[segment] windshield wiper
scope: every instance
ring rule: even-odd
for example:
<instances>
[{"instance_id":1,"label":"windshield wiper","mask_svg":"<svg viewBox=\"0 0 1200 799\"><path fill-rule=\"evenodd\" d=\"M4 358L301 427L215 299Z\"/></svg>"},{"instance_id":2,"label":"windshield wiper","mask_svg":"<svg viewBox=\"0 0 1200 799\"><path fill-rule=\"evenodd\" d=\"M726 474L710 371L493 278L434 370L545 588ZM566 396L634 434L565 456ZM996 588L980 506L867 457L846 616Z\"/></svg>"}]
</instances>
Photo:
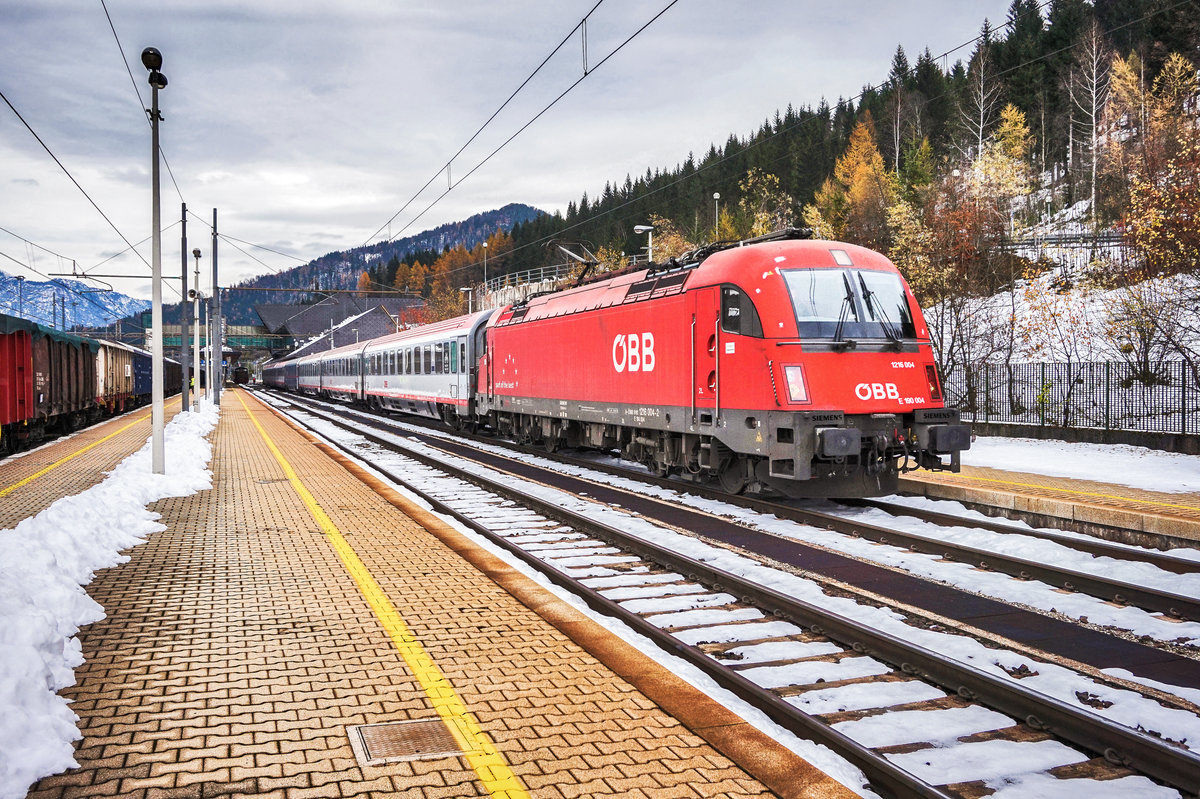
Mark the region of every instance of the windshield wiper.
<instances>
[{"instance_id":1,"label":"windshield wiper","mask_svg":"<svg viewBox=\"0 0 1200 799\"><path fill-rule=\"evenodd\" d=\"M877 311L880 324L889 343L885 348L900 351L903 347L899 332L895 329L885 310L873 291L868 288L861 272L858 277L869 312L873 308Z\"/></svg>"},{"instance_id":2,"label":"windshield wiper","mask_svg":"<svg viewBox=\"0 0 1200 799\"><path fill-rule=\"evenodd\" d=\"M850 339L843 340L842 336L843 328L854 302L854 294L852 286L845 272L842 273L844 286L846 291L843 299L837 325L834 332L832 348L839 352L857 348L857 341Z\"/></svg>"}]
</instances>

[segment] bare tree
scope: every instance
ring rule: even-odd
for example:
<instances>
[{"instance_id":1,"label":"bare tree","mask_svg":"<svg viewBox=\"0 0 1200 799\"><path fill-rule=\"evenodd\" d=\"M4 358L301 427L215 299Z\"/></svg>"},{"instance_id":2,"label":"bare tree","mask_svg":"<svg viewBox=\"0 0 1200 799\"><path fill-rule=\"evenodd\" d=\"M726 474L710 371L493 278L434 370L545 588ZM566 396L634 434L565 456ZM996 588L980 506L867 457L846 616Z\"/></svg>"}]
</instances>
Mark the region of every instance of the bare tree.
<instances>
[{"instance_id":1,"label":"bare tree","mask_svg":"<svg viewBox=\"0 0 1200 799\"><path fill-rule=\"evenodd\" d=\"M1112 53L1097 22L1093 21L1079 42L1070 74L1070 97L1075 109L1081 115L1076 119L1089 156L1090 174L1090 212L1094 228L1097 220L1096 210L1097 172L1100 159L1100 140L1104 133L1104 118L1111 82Z\"/></svg>"},{"instance_id":2,"label":"bare tree","mask_svg":"<svg viewBox=\"0 0 1200 799\"><path fill-rule=\"evenodd\" d=\"M986 42L981 44L971 61L968 77L967 94L959 110L969 136L969 144L963 153L969 160L981 154L986 139L1001 106L1002 84L998 79Z\"/></svg>"}]
</instances>

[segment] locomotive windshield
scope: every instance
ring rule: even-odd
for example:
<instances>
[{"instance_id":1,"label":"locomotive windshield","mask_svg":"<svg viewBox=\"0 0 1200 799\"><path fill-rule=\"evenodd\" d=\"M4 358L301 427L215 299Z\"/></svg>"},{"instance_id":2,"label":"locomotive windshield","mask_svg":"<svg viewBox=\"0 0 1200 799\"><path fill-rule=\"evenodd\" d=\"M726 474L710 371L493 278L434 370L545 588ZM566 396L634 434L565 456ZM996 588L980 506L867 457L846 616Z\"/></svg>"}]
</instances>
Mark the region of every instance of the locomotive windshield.
<instances>
[{"instance_id":1,"label":"locomotive windshield","mask_svg":"<svg viewBox=\"0 0 1200 799\"><path fill-rule=\"evenodd\" d=\"M798 335L803 338L839 338L896 340L915 337L915 328L902 280L895 273L852 269L793 269L780 271L789 290L798 325Z\"/></svg>"}]
</instances>

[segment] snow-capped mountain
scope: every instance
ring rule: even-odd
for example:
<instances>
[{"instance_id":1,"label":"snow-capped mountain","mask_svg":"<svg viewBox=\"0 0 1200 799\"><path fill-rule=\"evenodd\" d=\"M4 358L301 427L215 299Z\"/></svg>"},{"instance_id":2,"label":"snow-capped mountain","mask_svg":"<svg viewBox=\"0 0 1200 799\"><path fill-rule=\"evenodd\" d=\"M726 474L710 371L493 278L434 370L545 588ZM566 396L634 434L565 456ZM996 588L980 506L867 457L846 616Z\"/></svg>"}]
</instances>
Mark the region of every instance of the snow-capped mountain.
<instances>
[{"instance_id":1,"label":"snow-capped mountain","mask_svg":"<svg viewBox=\"0 0 1200 799\"><path fill-rule=\"evenodd\" d=\"M112 291L97 291L95 285L70 279L56 279L44 282L27 279L21 280L0 270L0 313L23 317L47 326L62 327L65 313L65 328L108 326L117 320L150 308L149 302Z\"/></svg>"}]
</instances>

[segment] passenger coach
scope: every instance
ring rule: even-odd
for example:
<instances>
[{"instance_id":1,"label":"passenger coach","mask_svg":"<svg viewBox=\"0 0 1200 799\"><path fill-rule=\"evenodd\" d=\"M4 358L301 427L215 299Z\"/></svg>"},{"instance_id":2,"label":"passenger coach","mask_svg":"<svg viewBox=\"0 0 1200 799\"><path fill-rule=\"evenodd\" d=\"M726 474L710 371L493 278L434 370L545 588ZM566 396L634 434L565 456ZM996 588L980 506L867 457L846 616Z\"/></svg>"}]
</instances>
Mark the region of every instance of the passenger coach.
<instances>
[{"instance_id":1,"label":"passenger coach","mask_svg":"<svg viewBox=\"0 0 1200 799\"><path fill-rule=\"evenodd\" d=\"M405 330L370 342L364 351L365 375L364 399L370 406L381 409L399 411L440 419L456 427L472 416L473 367L477 359L476 346L482 342L482 331L492 311L483 311L474 314Z\"/></svg>"}]
</instances>

